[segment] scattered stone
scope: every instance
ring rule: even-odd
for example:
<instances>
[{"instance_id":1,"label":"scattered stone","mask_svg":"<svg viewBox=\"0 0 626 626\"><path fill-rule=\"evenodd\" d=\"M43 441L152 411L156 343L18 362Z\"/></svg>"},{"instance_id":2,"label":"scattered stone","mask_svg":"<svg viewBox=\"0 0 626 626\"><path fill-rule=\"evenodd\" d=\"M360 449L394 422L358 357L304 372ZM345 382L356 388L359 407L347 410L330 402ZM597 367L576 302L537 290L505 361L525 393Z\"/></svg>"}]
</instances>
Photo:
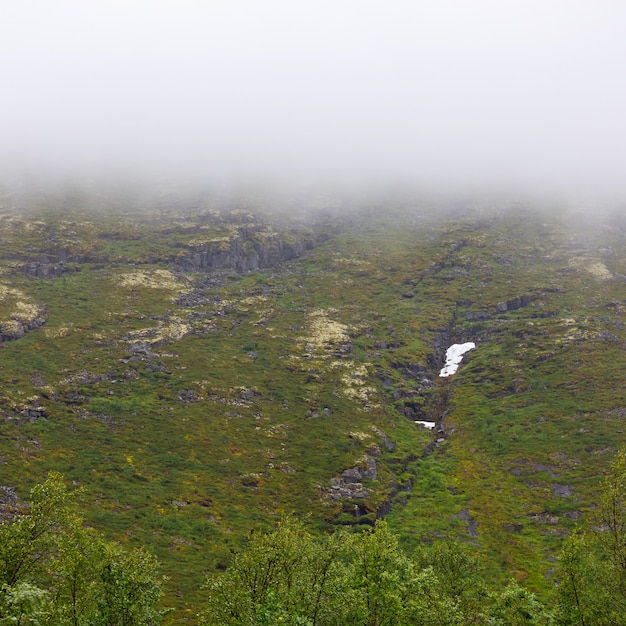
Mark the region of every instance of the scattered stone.
<instances>
[{"instance_id":1,"label":"scattered stone","mask_svg":"<svg viewBox=\"0 0 626 626\"><path fill-rule=\"evenodd\" d=\"M556 525L559 523L559 517L551 515L548 513L543 513L541 514L529 515L529 520L535 522L543 524Z\"/></svg>"},{"instance_id":2,"label":"scattered stone","mask_svg":"<svg viewBox=\"0 0 626 626\"><path fill-rule=\"evenodd\" d=\"M474 537L478 537L478 529L477 531L478 524L474 518L471 515L468 509L464 508L459 515L459 518L467 522L467 532L470 536Z\"/></svg>"},{"instance_id":3,"label":"scattered stone","mask_svg":"<svg viewBox=\"0 0 626 626\"><path fill-rule=\"evenodd\" d=\"M34 372L31 376L31 382L35 388L42 388L47 386L47 382L44 376L41 372Z\"/></svg>"},{"instance_id":4,"label":"scattered stone","mask_svg":"<svg viewBox=\"0 0 626 626\"><path fill-rule=\"evenodd\" d=\"M376 480L377 476L377 465L376 461L372 458L368 456L367 463L367 468L361 468L361 472L363 477L373 480Z\"/></svg>"},{"instance_id":5,"label":"scattered stone","mask_svg":"<svg viewBox=\"0 0 626 626\"><path fill-rule=\"evenodd\" d=\"M523 525L521 524L515 523L511 523L504 526L505 531L514 533L518 533L522 531L523 529Z\"/></svg>"},{"instance_id":6,"label":"scattered stone","mask_svg":"<svg viewBox=\"0 0 626 626\"><path fill-rule=\"evenodd\" d=\"M178 399L180 402L187 403L198 401L199 398L193 390L181 390L178 394Z\"/></svg>"},{"instance_id":7,"label":"scattered stone","mask_svg":"<svg viewBox=\"0 0 626 626\"><path fill-rule=\"evenodd\" d=\"M374 426L372 426L372 431L382 439L385 446L386 450L390 452L394 452L397 448L397 444L393 441L381 430Z\"/></svg>"},{"instance_id":8,"label":"scattered stone","mask_svg":"<svg viewBox=\"0 0 626 626\"><path fill-rule=\"evenodd\" d=\"M379 446L375 444L371 446L366 450L366 454L371 457L373 457L380 458L382 455L382 451L381 451Z\"/></svg>"},{"instance_id":9,"label":"scattered stone","mask_svg":"<svg viewBox=\"0 0 626 626\"><path fill-rule=\"evenodd\" d=\"M573 492L571 486L564 484L553 484L551 487L553 494L560 497L567 497L572 496Z\"/></svg>"},{"instance_id":10,"label":"scattered stone","mask_svg":"<svg viewBox=\"0 0 626 626\"><path fill-rule=\"evenodd\" d=\"M554 470L554 468L550 466L539 463L536 463L534 467L535 467L535 471L539 472L543 472L547 473L550 477L554 478L558 476L553 470Z\"/></svg>"},{"instance_id":11,"label":"scattered stone","mask_svg":"<svg viewBox=\"0 0 626 626\"><path fill-rule=\"evenodd\" d=\"M489 319L490 317L489 313L484 311L477 311L475 312L467 312L463 314L463 318L468 321L472 322L485 321Z\"/></svg>"},{"instance_id":12,"label":"scattered stone","mask_svg":"<svg viewBox=\"0 0 626 626\"><path fill-rule=\"evenodd\" d=\"M0 487L0 522L9 519L15 515L18 509L19 501L18 495L13 487L2 485Z\"/></svg>"},{"instance_id":13,"label":"scattered stone","mask_svg":"<svg viewBox=\"0 0 626 626\"><path fill-rule=\"evenodd\" d=\"M248 401L252 399L255 395L255 392L251 389L247 388L243 388L240 394L241 399Z\"/></svg>"},{"instance_id":14,"label":"scattered stone","mask_svg":"<svg viewBox=\"0 0 626 626\"><path fill-rule=\"evenodd\" d=\"M128 351L131 355L138 356L143 356L143 357L151 355L152 350L152 346L149 342L139 341L135 341L128 347Z\"/></svg>"},{"instance_id":15,"label":"scattered stone","mask_svg":"<svg viewBox=\"0 0 626 626\"><path fill-rule=\"evenodd\" d=\"M36 262L32 262L25 264L22 268L23 272L28 276L32 278L55 278L60 276L64 273L68 271L63 261L55 262L51 262L47 260Z\"/></svg>"},{"instance_id":16,"label":"scattered stone","mask_svg":"<svg viewBox=\"0 0 626 626\"><path fill-rule=\"evenodd\" d=\"M572 510L574 511L568 511L564 513L564 516L570 519L575 521L579 519L582 515L581 511L577 510Z\"/></svg>"},{"instance_id":17,"label":"scattered stone","mask_svg":"<svg viewBox=\"0 0 626 626\"><path fill-rule=\"evenodd\" d=\"M356 483L361 482L363 477L359 469L355 467L356 468L351 468L347 469L342 472L341 476L344 481L348 483Z\"/></svg>"},{"instance_id":18,"label":"scattered stone","mask_svg":"<svg viewBox=\"0 0 626 626\"><path fill-rule=\"evenodd\" d=\"M359 482L346 482L340 478L332 478L330 481L330 487L326 490L324 495L327 499L332 501L341 500L364 499L368 497L371 492Z\"/></svg>"}]
</instances>

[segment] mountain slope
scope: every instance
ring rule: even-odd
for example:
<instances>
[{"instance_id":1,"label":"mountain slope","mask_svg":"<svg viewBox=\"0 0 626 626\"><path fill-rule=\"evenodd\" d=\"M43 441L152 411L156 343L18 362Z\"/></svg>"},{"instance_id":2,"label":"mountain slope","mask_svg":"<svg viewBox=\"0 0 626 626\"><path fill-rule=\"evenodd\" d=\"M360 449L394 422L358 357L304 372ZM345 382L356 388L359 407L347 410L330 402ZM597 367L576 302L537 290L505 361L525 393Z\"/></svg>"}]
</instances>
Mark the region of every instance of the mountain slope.
<instances>
[{"instance_id":1,"label":"mountain slope","mask_svg":"<svg viewBox=\"0 0 626 626\"><path fill-rule=\"evenodd\" d=\"M107 205L108 213L65 207L61 198L54 206L18 213L7 209L0 218L2 373L0 448L4 493L22 493L52 468L85 487L91 522L117 538L151 547L163 563L179 620L198 610L204 573L223 568L252 527L269 528L282 512L310 513L309 524L319 530L331 524L369 524L384 514L408 546L440 536L463 537L485 555L494 577L516 576L541 590L560 542L595 505L597 484L616 450L623 445L626 284L625 228L618 214L591 221L562 212L468 206L444 207L416 201L338 211L324 207L285 221L286 212L248 205L224 209L214 202L194 203L192 211L179 203L131 212ZM438 377L449 344L476 342L453 377ZM436 422L433 431L414 422Z\"/></svg>"}]
</instances>

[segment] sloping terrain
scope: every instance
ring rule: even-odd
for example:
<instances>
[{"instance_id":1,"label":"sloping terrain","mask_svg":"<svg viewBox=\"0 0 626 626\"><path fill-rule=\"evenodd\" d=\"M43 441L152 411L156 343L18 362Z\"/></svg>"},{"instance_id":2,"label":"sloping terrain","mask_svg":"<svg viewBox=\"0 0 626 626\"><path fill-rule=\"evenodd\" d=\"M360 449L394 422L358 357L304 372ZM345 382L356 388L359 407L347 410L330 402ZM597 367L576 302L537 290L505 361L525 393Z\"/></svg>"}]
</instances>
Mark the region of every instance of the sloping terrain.
<instances>
[{"instance_id":1,"label":"sloping terrain","mask_svg":"<svg viewBox=\"0 0 626 626\"><path fill-rule=\"evenodd\" d=\"M0 396L0 496L7 516L14 499L53 468L84 488L91 523L120 540L148 545L162 561L177 619L198 611L204 574L224 568L251 528L269 528L281 514L295 511L320 530L334 524L370 524L383 515L410 546L442 536L462 537L483 553L495 578L516 577L538 590L549 584L551 560L561 541L596 505L598 483L617 449L624 444L626 348L626 224L617 213L591 220L565 212L471 206L445 208L417 202L337 211L325 206L298 216L248 203L225 207L217 201L163 204L126 210L124 203L68 197L5 208L0 217L0 317L2 390ZM448 346L470 341L476 344L453 376L439 377ZM432 431L415 422L435 422Z\"/></svg>"}]
</instances>

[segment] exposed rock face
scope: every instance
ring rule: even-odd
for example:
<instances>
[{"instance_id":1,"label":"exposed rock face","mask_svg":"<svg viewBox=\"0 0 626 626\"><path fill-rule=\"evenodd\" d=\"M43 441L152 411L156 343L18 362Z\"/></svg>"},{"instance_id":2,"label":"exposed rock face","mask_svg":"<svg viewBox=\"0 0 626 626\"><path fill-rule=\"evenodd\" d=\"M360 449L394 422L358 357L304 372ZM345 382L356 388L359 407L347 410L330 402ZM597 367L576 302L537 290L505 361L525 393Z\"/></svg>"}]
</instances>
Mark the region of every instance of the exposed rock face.
<instances>
[{"instance_id":1,"label":"exposed rock face","mask_svg":"<svg viewBox=\"0 0 626 626\"><path fill-rule=\"evenodd\" d=\"M378 465L374 457L379 458L381 454L380 448L376 445L369 448L366 453L366 457L359 462L359 465L344 470L339 477L330 478L330 486L326 491L326 498L331 501L342 500L365 499L371 494L370 490L362 484L363 479L376 480L378 475Z\"/></svg>"},{"instance_id":2,"label":"exposed rock face","mask_svg":"<svg viewBox=\"0 0 626 626\"><path fill-rule=\"evenodd\" d=\"M52 278L61 276L67 270L64 261L55 262L43 261L38 262L30 262L23 266L23 271L29 276L35 278Z\"/></svg>"},{"instance_id":3,"label":"exposed rock face","mask_svg":"<svg viewBox=\"0 0 626 626\"><path fill-rule=\"evenodd\" d=\"M531 297L527 295L523 295L521 296L517 296L505 302L501 302L496 305L496 312L501 313L517 310L521 308L529 305L531 301Z\"/></svg>"},{"instance_id":4,"label":"exposed rock face","mask_svg":"<svg viewBox=\"0 0 626 626\"><path fill-rule=\"evenodd\" d=\"M181 390L178 395L178 401L185 403L195 402L199 400L197 394L192 390Z\"/></svg>"},{"instance_id":5,"label":"exposed rock face","mask_svg":"<svg viewBox=\"0 0 626 626\"><path fill-rule=\"evenodd\" d=\"M32 406L29 406L23 409L21 413L25 417L27 422L33 422L41 418L46 416L46 411L45 407L39 406L39 402L35 402Z\"/></svg>"},{"instance_id":6,"label":"exposed rock face","mask_svg":"<svg viewBox=\"0 0 626 626\"><path fill-rule=\"evenodd\" d=\"M326 491L328 500L342 500L363 499L368 497L370 492L367 488L363 486L361 482L357 482L352 477L349 483L343 478L331 478L330 483L330 488Z\"/></svg>"},{"instance_id":7,"label":"exposed rock face","mask_svg":"<svg viewBox=\"0 0 626 626\"><path fill-rule=\"evenodd\" d=\"M44 307L38 307L33 313L32 317L28 319L11 319L4 322L0 323L0 343L22 338L27 332L39 328L45 324L46 320L46 315Z\"/></svg>"},{"instance_id":8,"label":"exposed rock face","mask_svg":"<svg viewBox=\"0 0 626 626\"><path fill-rule=\"evenodd\" d=\"M19 499L15 490L12 486L0 485L0 522L10 519L15 515L18 510Z\"/></svg>"},{"instance_id":9,"label":"exposed rock face","mask_svg":"<svg viewBox=\"0 0 626 626\"><path fill-rule=\"evenodd\" d=\"M401 412L408 418L413 420L424 417L424 392L434 387L434 383L431 376L425 366L419 363L393 363L392 367L399 372L406 383L406 387L402 389L396 389L393 395L393 399L401 402L398 407Z\"/></svg>"},{"instance_id":10,"label":"exposed rock face","mask_svg":"<svg viewBox=\"0 0 626 626\"><path fill-rule=\"evenodd\" d=\"M236 229L229 235L197 243L191 247L188 255L182 260L181 265L185 271L207 271L225 269L240 271L247 271L270 267L279 263L299 257L315 246L317 240L312 233L291 234L283 233L267 229L263 230L244 226Z\"/></svg>"}]
</instances>

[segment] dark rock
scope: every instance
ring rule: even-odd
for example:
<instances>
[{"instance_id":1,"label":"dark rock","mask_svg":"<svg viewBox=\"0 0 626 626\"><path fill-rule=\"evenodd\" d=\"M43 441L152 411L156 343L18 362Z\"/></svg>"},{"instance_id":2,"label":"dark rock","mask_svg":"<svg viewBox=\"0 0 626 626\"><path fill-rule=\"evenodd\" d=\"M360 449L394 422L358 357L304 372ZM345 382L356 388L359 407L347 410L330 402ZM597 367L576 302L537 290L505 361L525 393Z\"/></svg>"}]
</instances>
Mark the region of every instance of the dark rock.
<instances>
[{"instance_id":1,"label":"dark rock","mask_svg":"<svg viewBox=\"0 0 626 626\"><path fill-rule=\"evenodd\" d=\"M375 460L370 457L367 462L367 468L361 468L361 473L364 478L367 478L372 480L376 480L377 476L377 464Z\"/></svg>"},{"instance_id":2,"label":"dark rock","mask_svg":"<svg viewBox=\"0 0 626 626\"><path fill-rule=\"evenodd\" d=\"M550 466L538 463L536 463L535 466L535 470L538 472L546 472L550 477L554 478L558 476L553 470L554 470L554 468Z\"/></svg>"},{"instance_id":3,"label":"dark rock","mask_svg":"<svg viewBox=\"0 0 626 626\"><path fill-rule=\"evenodd\" d=\"M485 321L490 318L490 314L484 311L468 312L470 311L463 313L463 318L468 321L474 322L481 321Z\"/></svg>"},{"instance_id":4,"label":"dark rock","mask_svg":"<svg viewBox=\"0 0 626 626\"><path fill-rule=\"evenodd\" d=\"M523 525L521 524L516 523L512 523L504 526L504 528L507 532L518 533L522 531L523 529Z\"/></svg>"},{"instance_id":5,"label":"dark rock","mask_svg":"<svg viewBox=\"0 0 626 626\"><path fill-rule=\"evenodd\" d=\"M383 455L378 445L375 444L371 446L365 451L368 456L373 457L379 458Z\"/></svg>"},{"instance_id":6,"label":"dark rock","mask_svg":"<svg viewBox=\"0 0 626 626\"><path fill-rule=\"evenodd\" d=\"M348 355L352 353L353 347L352 342L347 341L341 343L334 346L333 355L338 357L342 357Z\"/></svg>"},{"instance_id":7,"label":"dark rock","mask_svg":"<svg viewBox=\"0 0 626 626\"><path fill-rule=\"evenodd\" d=\"M240 395L241 399L248 401L252 399L255 395L255 393L252 389L246 388L241 391Z\"/></svg>"},{"instance_id":8,"label":"dark rock","mask_svg":"<svg viewBox=\"0 0 626 626\"><path fill-rule=\"evenodd\" d=\"M372 431L382 439L385 446L386 450L390 452L394 452L397 448L397 444L393 441L381 430L373 426Z\"/></svg>"},{"instance_id":9,"label":"dark rock","mask_svg":"<svg viewBox=\"0 0 626 626\"><path fill-rule=\"evenodd\" d=\"M344 500L363 499L368 497L370 492L359 482L346 482L342 479L338 478L334 478L330 480L331 486L325 493L325 497L330 500Z\"/></svg>"},{"instance_id":10,"label":"dark rock","mask_svg":"<svg viewBox=\"0 0 626 626\"><path fill-rule=\"evenodd\" d=\"M518 310L521 306L521 300L518 296L506 302L506 306L508 311Z\"/></svg>"},{"instance_id":11,"label":"dark rock","mask_svg":"<svg viewBox=\"0 0 626 626\"><path fill-rule=\"evenodd\" d=\"M461 513L459 514L459 518L467 522L467 533L473 537L477 537L478 533L477 529L478 525L475 519L471 515L468 509L462 509Z\"/></svg>"},{"instance_id":12,"label":"dark rock","mask_svg":"<svg viewBox=\"0 0 626 626\"><path fill-rule=\"evenodd\" d=\"M581 511L577 510L572 510L574 511L568 511L564 513L564 516L572 520L578 520L581 516L582 515Z\"/></svg>"},{"instance_id":13,"label":"dark rock","mask_svg":"<svg viewBox=\"0 0 626 626\"><path fill-rule=\"evenodd\" d=\"M34 278L54 278L60 276L67 271L64 261L56 262L46 262L42 261L40 262L30 262L23 266L22 269L27 276Z\"/></svg>"},{"instance_id":14,"label":"dark rock","mask_svg":"<svg viewBox=\"0 0 626 626\"><path fill-rule=\"evenodd\" d=\"M19 504L19 499L14 488L10 486L0 485L0 522L11 518L18 512Z\"/></svg>"},{"instance_id":15,"label":"dark rock","mask_svg":"<svg viewBox=\"0 0 626 626\"><path fill-rule=\"evenodd\" d=\"M0 325L0 337L2 341L8 341L15 340L21 338L25 335L26 331L23 325L20 321L16 320L12 320Z\"/></svg>"},{"instance_id":16,"label":"dark rock","mask_svg":"<svg viewBox=\"0 0 626 626\"><path fill-rule=\"evenodd\" d=\"M24 408L21 412L28 422L33 422L37 420L46 416L46 411L45 407L40 406L37 399L31 406Z\"/></svg>"},{"instance_id":17,"label":"dark rock","mask_svg":"<svg viewBox=\"0 0 626 626\"><path fill-rule=\"evenodd\" d=\"M192 390L181 390L178 394L178 399L180 402L187 403L194 402L198 400L196 393Z\"/></svg>"},{"instance_id":18,"label":"dark rock","mask_svg":"<svg viewBox=\"0 0 626 626\"><path fill-rule=\"evenodd\" d=\"M148 342L136 341L130 345L128 349L128 352L133 355L144 356L149 355L152 351L152 345Z\"/></svg>"},{"instance_id":19,"label":"dark rock","mask_svg":"<svg viewBox=\"0 0 626 626\"><path fill-rule=\"evenodd\" d=\"M341 476L344 481L348 483L357 483L362 481L362 475L358 468L354 467L356 468L351 468L347 469L342 472Z\"/></svg>"},{"instance_id":20,"label":"dark rock","mask_svg":"<svg viewBox=\"0 0 626 626\"><path fill-rule=\"evenodd\" d=\"M145 367L146 371L163 373L171 375L171 372L167 368L164 363L154 363L149 361L145 363Z\"/></svg>"},{"instance_id":21,"label":"dark rock","mask_svg":"<svg viewBox=\"0 0 626 626\"><path fill-rule=\"evenodd\" d=\"M571 486L564 484L554 484L550 487L554 495L562 497L567 497L571 496L573 492Z\"/></svg>"},{"instance_id":22,"label":"dark rock","mask_svg":"<svg viewBox=\"0 0 626 626\"><path fill-rule=\"evenodd\" d=\"M316 236L309 232L281 232L273 231L262 225L238 226L229 237L219 238L189 247L188 252L180 264L184 271L210 271L227 269L238 271L249 271L272 266L301 256L317 244Z\"/></svg>"}]
</instances>

